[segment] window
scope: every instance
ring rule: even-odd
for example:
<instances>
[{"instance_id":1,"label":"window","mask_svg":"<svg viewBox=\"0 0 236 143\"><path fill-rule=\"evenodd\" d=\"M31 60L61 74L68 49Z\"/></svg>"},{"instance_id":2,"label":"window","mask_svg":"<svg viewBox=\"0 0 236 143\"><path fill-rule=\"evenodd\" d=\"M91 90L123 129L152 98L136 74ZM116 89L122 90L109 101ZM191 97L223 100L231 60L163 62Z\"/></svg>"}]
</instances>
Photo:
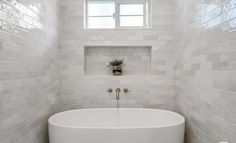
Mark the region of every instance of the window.
<instances>
[{"instance_id":1,"label":"window","mask_svg":"<svg viewBox=\"0 0 236 143\"><path fill-rule=\"evenodd\" d=\"M87 28L114 28L115 22L115 18L114 20L113 16L115 12L115 5L114 1L93 1L89 0L87 3Z\"/></svg>"},{"instance_id":2,"label":"window","mask_svg":"<svg viewBox=\"0 0 236 143\"><path fill-rule=\"evenodd\" d=\"M104 29L109 28L107 29L122 28L148 28L149 24L150 3L149 0L86 0L85 24L85 28L92 29Z\"/></svg>"}]
</instances>

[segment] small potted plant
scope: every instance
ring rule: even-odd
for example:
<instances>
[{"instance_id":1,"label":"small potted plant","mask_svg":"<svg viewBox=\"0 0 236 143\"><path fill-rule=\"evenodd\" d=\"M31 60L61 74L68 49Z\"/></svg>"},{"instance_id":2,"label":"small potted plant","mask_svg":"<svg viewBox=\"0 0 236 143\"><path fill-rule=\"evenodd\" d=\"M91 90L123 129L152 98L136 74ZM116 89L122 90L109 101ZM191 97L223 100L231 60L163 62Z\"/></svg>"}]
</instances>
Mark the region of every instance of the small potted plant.
<instances>
[{"instance_id":1,"label":"small potted plant","mask_svg":"<svg viewBox=\"0 0 236 143\"><path fill-rule=\"evenodd\" d=\"M124 67L124 61L123 60L115 59L111 61L110 61L108 66L111 67L113 75L115 76L119 76L122 75L123 65Z\"/></svg>"}]
</instances>

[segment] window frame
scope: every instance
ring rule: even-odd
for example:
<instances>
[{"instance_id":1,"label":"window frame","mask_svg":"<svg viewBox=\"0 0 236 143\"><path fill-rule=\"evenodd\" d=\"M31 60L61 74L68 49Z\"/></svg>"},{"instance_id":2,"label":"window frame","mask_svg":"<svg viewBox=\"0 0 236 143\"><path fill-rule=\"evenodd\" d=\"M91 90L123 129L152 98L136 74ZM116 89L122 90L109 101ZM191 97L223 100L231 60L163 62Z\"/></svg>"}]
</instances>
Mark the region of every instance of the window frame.
<instances>
[{"instance_id":1,"label":"window frame","mask_svg":"<svg viewBox=\"0 0 236 143\"><path fill-rule=\"evenodd\" d=\"M84 19L84 28L87 29L147 29L151 28L151 8L151 0L85 0L85 4ZM108 1L114 2L115 6L115 11L113 15L115 22L114 28L108 28L104 27L98 28L89 28L88 25L88 21L89 17L107 17L107 15L101 16L88 16L88 2L92 2L91 1L97 2L98 1L102 1L107 2L105 1L110 2ZM143 26L120 26L120 19L122 15L120 15L120 5L134 5L136 4L142 4L143 6L143 15L136 15L139 16L143 16ZM131 16L137 16L135 15L128 15Z\"/></svg>"}]
</instances>

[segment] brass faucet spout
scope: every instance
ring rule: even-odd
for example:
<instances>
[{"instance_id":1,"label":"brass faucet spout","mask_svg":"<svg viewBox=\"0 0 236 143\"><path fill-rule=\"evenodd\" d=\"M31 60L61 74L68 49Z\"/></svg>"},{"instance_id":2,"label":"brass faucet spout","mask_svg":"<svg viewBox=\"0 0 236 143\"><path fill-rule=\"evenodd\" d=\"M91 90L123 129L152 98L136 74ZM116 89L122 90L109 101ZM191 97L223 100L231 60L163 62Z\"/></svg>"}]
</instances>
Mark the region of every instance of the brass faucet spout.
<instances>
[{"instance_id":1,"label":"brass faucet spout","mask_svg":"<svg viewBox=\"0 0 236 143\"><path fill-rule=\"evenodd\" d=\"M120 93L121 89L120 88L116 88L116 100L119 100L120 98Z\"/></svg>"}]
</instances>

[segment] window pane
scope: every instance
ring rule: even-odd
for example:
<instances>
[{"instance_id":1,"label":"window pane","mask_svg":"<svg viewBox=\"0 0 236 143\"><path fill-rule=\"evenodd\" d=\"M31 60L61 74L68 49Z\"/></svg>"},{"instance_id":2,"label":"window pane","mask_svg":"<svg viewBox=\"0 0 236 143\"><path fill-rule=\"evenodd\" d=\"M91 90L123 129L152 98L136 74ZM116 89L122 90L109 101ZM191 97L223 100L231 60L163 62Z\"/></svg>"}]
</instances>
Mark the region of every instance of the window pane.
<instances>
[{"instance_id":1,"label":"window pane","mask_svg":"<svg viewBox=\"0 0 236 143\"><path fill-rule=\"evenodd\" d=\"M120 7L120 15L142 15L144 14L144 10L142 9L144 9L143 4L121 4Z\"/></svg>"},{"instance_id":2,"label":"window pane","mask_svg":"<svg viewBox=\"0 0 236 143\"><path fill-rule=\"evenodd\" d=\"M120 24L121 28L123 25L124 27L129 26L135 26L139 27L143 26L143 16L121 16L120 19Z\"/></svg>"},{"instance_id":3,"label":"window pane","mask_svg":"<svg viewBox=\"0 0 236 143\"><path fill-rule=\"evenodd\" d=\"M98 2L88 2L88 16L112 16L115 12L115 6L114 2L110 1L112 2L105 2L102 1Z\"/></svg>"},{"instance_id":4,"label":"window pane","mask_svg":"<svg viewBox=\"0 0 236 143\"><path fill-rule=\"evenodd\" d=\"M115 21L113 17L89 17L88 20L88 28L115 28Z\"/></svg>"}]
</instances>

